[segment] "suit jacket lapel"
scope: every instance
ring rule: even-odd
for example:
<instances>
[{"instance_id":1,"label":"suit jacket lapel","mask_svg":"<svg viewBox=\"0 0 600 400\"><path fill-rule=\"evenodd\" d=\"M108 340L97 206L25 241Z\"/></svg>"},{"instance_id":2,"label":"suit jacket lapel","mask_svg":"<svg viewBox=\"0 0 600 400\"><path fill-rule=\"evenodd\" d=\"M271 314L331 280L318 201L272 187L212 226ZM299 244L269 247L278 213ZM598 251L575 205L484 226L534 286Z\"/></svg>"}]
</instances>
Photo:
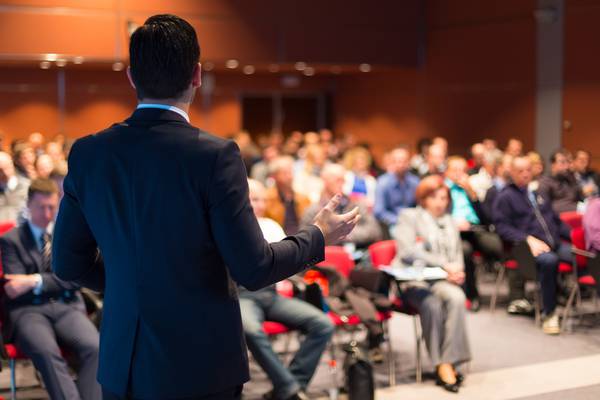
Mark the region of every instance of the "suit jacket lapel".
<instances>
[{"instance_id":1,"label":"suit jacket lapel","mask_svg":"<svg viewBox=\"0 0 600 400\"><path fill-rule=\"evenodd\" d=\"M25 252L31 259L37 268L37 272L41 272L42 262L42 255L36 242L30 227L28 223L23 223L19 228L21 241L23 245Z\"/></svg>"}]
</instances>

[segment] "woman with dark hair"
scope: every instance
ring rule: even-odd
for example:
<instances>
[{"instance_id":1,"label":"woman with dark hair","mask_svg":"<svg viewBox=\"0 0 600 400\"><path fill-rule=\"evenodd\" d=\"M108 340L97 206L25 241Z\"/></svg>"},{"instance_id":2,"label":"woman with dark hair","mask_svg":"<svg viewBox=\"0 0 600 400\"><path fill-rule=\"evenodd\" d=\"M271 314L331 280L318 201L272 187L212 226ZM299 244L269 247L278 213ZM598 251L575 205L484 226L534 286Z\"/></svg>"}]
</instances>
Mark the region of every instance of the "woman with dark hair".
<instances>
[{"instance_id":1,"label":"woman with dark hair","mask_svg":"<svg viewBox=\"0 0 600 400\"><path fill-rule=\"evenodd\" d=\"M410 281L401 285L403 300L419 312L425 340L432 363L436 366L437 384L452 392L458 392L464 376L457 371L457 367L471 359L470 347L466 329L465 314L465 296L461 286L465 280L462 243L458 229L449 213L450 193L442 177L433 175L425 178L418 185L416 190L417 208L402 210L396 228L397 254L393 264L395 268L406 268L410 266L428 268L436 268L443 271L440 276L446 275L446 279Z\"/></svg>"}]
</instances>

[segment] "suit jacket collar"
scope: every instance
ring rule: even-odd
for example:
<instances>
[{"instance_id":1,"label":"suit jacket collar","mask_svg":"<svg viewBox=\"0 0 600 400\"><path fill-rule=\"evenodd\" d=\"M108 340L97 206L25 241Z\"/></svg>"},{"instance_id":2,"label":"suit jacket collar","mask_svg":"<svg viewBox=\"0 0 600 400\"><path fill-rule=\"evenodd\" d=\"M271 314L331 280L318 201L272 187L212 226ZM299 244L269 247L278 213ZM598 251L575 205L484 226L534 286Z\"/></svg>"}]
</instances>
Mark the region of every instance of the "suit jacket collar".
<instances>
[{"instance_id":1,"label":"suit jacket collar","mask_svg":"<svg viewBox=\"0 0 600 400\"><path fill-rule=\"evenodd\" d=\"M41 271L42 259L42 255L39 250L38 246L34 237L31 229L28 223L23 223L18 227L19 235L22 244L27 254L32 260L37 267L38 271Z\"/></svg>"},{"instance_id":2,"label":"suit jacket collar","mask_svg":"<svg viewBox=\"0 0 600 400\"><path fill-rule=\"evenodd\" d=\"M179 114L173 111L164 109L154 108L144 108L140 109L136 109L133 113L125 122L125 123L134 125L138 123L174 122L180 122L189 125L189 124L185 118Z\"/></svg>"}]
</instances>

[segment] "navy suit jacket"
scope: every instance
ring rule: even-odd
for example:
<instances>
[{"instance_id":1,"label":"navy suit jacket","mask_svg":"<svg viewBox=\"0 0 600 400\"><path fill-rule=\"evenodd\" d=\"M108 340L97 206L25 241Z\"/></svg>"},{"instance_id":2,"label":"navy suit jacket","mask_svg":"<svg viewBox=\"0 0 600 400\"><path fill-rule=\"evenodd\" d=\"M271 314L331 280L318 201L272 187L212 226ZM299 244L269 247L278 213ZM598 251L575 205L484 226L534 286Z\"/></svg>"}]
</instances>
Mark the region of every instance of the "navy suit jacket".
<instances>
[{"instance_id":1,"label":"navy suit jacket","mask_svg":"<svg viewBox=\"0 0 600 400\"><path fill-rule=\"evenodd\" d=\"M44 304L50 299L62 299L72 304L81 311L85 312L85 306L78 290L79 285L61 280L51 271L43 271L43 262L41 253L28 223L24 223L0 237L0 245L2 264L4 274L24 274L28 275L39 273L43 278L42 292L35 296L31 290L12 300L7 296L3 296L3 302L8 315L8 323L3 327L6 338L11 341L14 325L20 316L26 312L32 312L31 306L38 306Z\"/></svg>"},{"instance_id":2,"label":"navy suit jacket","mask_svg":"<svg viewBox=\"0 0 600 400\"><path fill-rule=\"evenodd\" d=\"M64 192L53 238L53 267L59 277L93 287L105 286L104 308L100 344L99 382L110 392L123 395L129 392L135 397L164 399L199 396L222 391L244 383L250 378L236 287L231 278L252 291L279 281L321 261L324 257L324 237L314 225L278 243L269 244L264 239L249 202L247 177L237 144L198 130L173 111L157 109L137 109L129 119L97 134L80 139L73 146L69 158L69 172L64 182ZM102 253L103 265L97 262L97 248Z\"/></svg>"}]
</instances>

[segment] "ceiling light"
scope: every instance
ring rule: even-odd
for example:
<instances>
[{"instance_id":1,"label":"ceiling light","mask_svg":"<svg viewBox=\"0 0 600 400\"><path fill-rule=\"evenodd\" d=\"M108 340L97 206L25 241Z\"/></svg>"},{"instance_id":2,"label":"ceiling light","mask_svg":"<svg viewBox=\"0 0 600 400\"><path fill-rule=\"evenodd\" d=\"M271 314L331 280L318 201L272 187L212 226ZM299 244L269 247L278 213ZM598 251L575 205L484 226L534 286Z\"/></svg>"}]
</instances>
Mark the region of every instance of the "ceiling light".
<instances>
[{"instance_id":1,"label":"ceiling light","mask_svg":"<svg viewBox=\"0 0 600 400\"><path fill-rule=\"evenodd\" d=\"M40 68L46 70L50 68L51 64L49 61L43 61L41 62L40 63Z\"/></svg>"},{"instance_id":2,"label":"ceiling light","mask_svg":"<svg viewBox=\"0 0 600 400\"><path fill-rule=\"evenodd\" d=\"M249 75L254 74L256 69L255 68L253 65L246 65L245 67L244 65L243 72L244 74Z\"/></svg>"},{"instance_id":3,"label":"ceiling light","mask_svg":"<svg viewBox=\"0 0 600 400\"><path fill-rule=\"evenodd\" d=\"M79 65L83 63L84 61L84 57L80 56L77 56L73 58L73 63Z\"/></svg>"},{"instance_id":4,"label":"ceiling light","mask_svg":"<svg viewBox=\"0 0 600 400\"><path fill-rule=\"evenodd\" d=\"M124 64L122 62L118 61L119 62L114 62L112 65L112 70L118 72L118 71L122 71L124 68Z\"/></svg>"},{"instance_id":5,"label":"ceiling light","mask_svg":"<svg viewBox=\"0 0 600 400\"><path fill-rule=\"evenodd\" d=\"M307 64L304 62L296 62L294 67L295 67L296 70L301 71L305 70L307 68Z\"/></svg>"},{"instance_id":6,"label":"ceiling light","mask_svg":"<svg viewBox=\"0 0 600 400\"><path fill-rule=\"evenodd\" d=\"M239 65L239 61L235 59L231 59L226 61L226 67L229 69L236 69Z\"/></svg>"},{"instance_id":7,"label":"ceiling light","mask_svg":"<svg viewBox=\"0 0 600 400\"><path fill-rule=\"evenodd\" d=\"M372 68L371 69L371 65L366 63L363 63L359 65L359 70L362 72L370 72Z\"/></svg>"},{"instance_id":8,"label":"ceiling light","mask_svg":"<svg viewBox=\"0 0 600 400\"><path fill-rule=\"evenodd\" d=\"M208 61L202 64L202 69L205 71L210 71L214 69L214 63Z\"/></svg>"},{"instance_id":9,"label":"ceiling light","mask_svg":"<svg viewBox=\"0 0 600 400\"><path fill-rule=\"evenodd\" d=\"M57 61L56 59L56 64L58 67L62 67L66 66L67 62L67 60L63 59L58 59Z\"/></svg>"},{"instance_id":10,"label":"ceiling light","mask_svg":"<svg viewBox=\"0 0 600 400\"><path fill-rule=\"evenodd\" d=\"M269 72L274 73L279 72L280 68L281 67L277 64L270 64L268 67Z\"/></svg>"},{"instance_id":11,"label":"ceiling light","mask_svg":"<svg viewBox=\"0 0 600 400\"><path fill-rule=\"evenodd\" d=\"M57 54L51 53L45 55L45 60L48 61L52 61L50 62L56 61L58 57Z\"/></svg>"}]
</instances>

